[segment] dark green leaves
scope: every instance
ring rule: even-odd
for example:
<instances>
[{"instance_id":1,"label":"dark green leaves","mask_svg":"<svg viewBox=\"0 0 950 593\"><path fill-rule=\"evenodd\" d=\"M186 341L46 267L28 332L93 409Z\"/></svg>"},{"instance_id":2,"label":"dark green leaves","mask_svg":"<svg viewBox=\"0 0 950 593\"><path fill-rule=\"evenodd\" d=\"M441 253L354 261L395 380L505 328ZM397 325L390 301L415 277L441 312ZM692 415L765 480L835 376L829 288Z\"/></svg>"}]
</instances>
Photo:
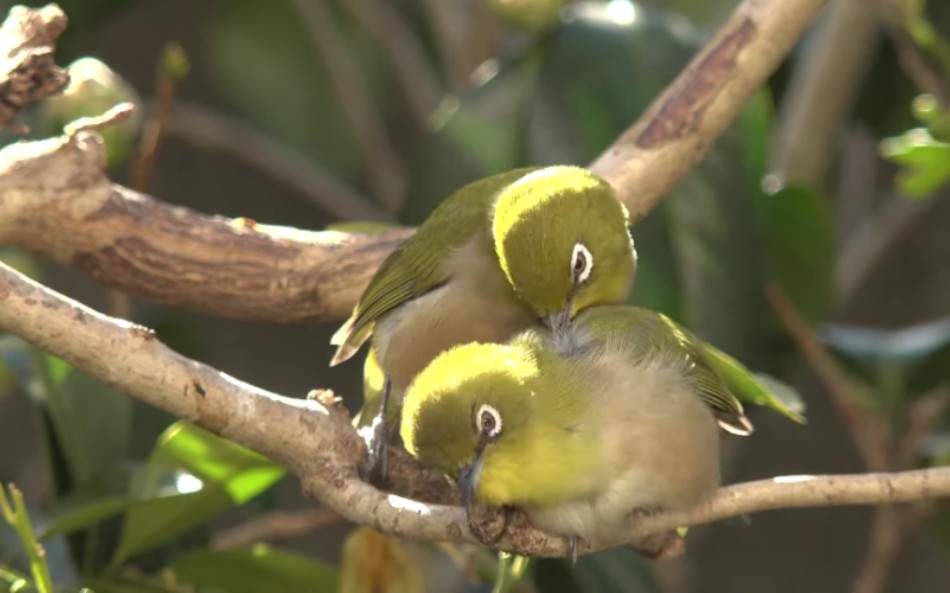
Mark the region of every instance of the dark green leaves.
<instances>
[{"instance_id":1,"label":"dark green leaves","mask_svg":"<svg viewBox=\"0 0 950 593\"><path fill-rule=\"evenodd\" d=\"M791 185L762 196L761 200L771 269L778 283L800 313L809 321L816 322L822 320L828 314L832 299L832 289L836 251L834 225L830 206L824 198L804 187Z\"/></svg>"},{"instance_id":2,"label":"dark green leaves","mask_svg":"<svg viewBox=\"0 0 950 593\"><path fill-rule=\"evenodd\" d=\"M538 590L547 593L654 593L659 590L643 557L627 548L619 548L580 557L576 566L570 569L569 562L560 560L542 559L536 562L534 577Z\"/></svg>"},{"instance_id":3,"label":"dark green leaves","mask_svg":"<svg viewBox=\"0 0 950 593\"><path fill-rule=\"evenodd\" d=\"M232 593L256 593L267 591L286 593L329 593L338 591L338 578L336 570L301 555L279 550L265 545L257 545L247 549L216 551L199 551L179 558L166 568L174 574L176 582L193 586L200 590L217 590Z\"/></svg>"},{"instance_id":4,"label":"dark green leaves","mask_svg":"<svg viewBox=\"0 0 950 593\"><path fill-rule=\"evenodd\" d=\"M822 337L832 350L841 357L851 370L892 397L919 396L950 380L950 319L944 318L898 330L890 331L870 328L833 325L826 327Z\"/></svg>"}]
</instances>

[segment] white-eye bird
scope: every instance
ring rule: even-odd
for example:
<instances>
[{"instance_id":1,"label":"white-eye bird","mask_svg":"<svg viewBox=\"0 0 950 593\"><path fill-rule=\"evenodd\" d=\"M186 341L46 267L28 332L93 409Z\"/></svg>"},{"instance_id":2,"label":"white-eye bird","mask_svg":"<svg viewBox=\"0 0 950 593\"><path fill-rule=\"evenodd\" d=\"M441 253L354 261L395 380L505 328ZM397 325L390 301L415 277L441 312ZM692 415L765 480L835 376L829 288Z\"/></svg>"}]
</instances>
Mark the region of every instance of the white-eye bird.
<instances>
[{"instance_id":1,"label":"white-eye bird","mask_svg":"<svg viewBox=\"0 0 950 593\"><path fill-rule=\"evenodd\" d=\"M590 305L625 301L635 276L636 256L627 225L627 212L608 183L584 169L570 165L515 170L480 180L459 189L438 206L417 232L386 259L363 293L352 314L330 341L339 347L330 366L346 361L372 336L365 372L365 404L358 423L374 426L367 474L379 463L385 476L386 424L398 421L398 406L409 383L435 356L456 345L469 342L501 343L540 320L558 336L566 332L574 314Z\"/></svg>"},{"instance_id":2,"label":"white-eye bird","mask_svg":"<svg viewBox=\"0 0 950 593\"><path fill-rule=\"evenodd\" d=\"M699 502L715 491L720 482L718 425L733 433L748 435L753 429L742 408L704 351L704 343L661 314L641 308L605 305L587 308L575 317L567 340L537 326L519 334L506 344L462 344L442 354L418 375L406 392L400 431L407 450L421 461L457 479L467 507L473 500L495 506L520 506L539 529L570 537L574 547L578 536L598 546L625 543L635 510L683 509Z\"/></svg>"}]
</instances>

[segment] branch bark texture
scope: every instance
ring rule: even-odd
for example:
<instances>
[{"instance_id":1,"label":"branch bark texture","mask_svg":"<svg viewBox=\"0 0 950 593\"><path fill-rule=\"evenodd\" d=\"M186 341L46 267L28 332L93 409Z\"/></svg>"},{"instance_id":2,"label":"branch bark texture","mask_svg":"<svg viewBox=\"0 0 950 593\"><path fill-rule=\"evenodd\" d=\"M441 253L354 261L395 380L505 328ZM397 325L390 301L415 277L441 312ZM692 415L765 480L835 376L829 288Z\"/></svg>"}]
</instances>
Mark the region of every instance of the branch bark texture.
<instances>
[{"instance_id":1,"label":"branch bark texture","mask_svg":"<svg viewBox=\"0 0 950 593\"><path fill-rule=\"evenodd\" d=\"M158 341L149 329L104 315L52 291L0 263L0 326L83 370L103 382L160 409L204 427L224 437L258 451L285 466L302 480L305 490L345 518L395 535L425 539L477 543L454 491L444 478L418 465L404 453L394 451L390 463L393 494L385 493L361 481L358 471L365 458L364 444L350 423L347 411L326 391L305 399L290 399L249 385L207 366L181 356ZM633 541L680 526L698 524L750 512L789 507L894 503L950 496L950 467L898 473L845 476L803 476L759 481L722 488L710 502L690 511L658 514L640 520L630 535ZM504 527L496 545L500 549L529 556L568 556L567 540L533 529L520 515ZM581 553L595 551L581 544Z\"/></svg>"},{"instance_id":2,"label":"branch bark texture","mask_svg":"<svg viewBox=\"0 0 950 593\"><path fill-rule=\"evenodd\" d=\"M609 181L627 205L634 221L641 219L674 187L676 183L706 155L715 140L734 120L752 94L763 85L803 34L827 0L745 0L679 76L647 110L636 124L627 131L591 165L591 169Z\"/></svg>"},{"instance_id":3,"label":"branch bark texture","mask_svg":"<svg viewBox=\"0 0 950 593\"><path fill-rule=\"evenodd\" d=\"M103 172L105 153L101 139L96 134L84 132L39 142L13 144L0 151L0 244L17 245L87 273L106 285L171 305L235 318L284 322L345 317L376 269L389 252L412 232L404 228L376 235L308 231L257 224L251 220L202 215L186 208L175 207L110 182Z\"/></svg>"}]
</instances>

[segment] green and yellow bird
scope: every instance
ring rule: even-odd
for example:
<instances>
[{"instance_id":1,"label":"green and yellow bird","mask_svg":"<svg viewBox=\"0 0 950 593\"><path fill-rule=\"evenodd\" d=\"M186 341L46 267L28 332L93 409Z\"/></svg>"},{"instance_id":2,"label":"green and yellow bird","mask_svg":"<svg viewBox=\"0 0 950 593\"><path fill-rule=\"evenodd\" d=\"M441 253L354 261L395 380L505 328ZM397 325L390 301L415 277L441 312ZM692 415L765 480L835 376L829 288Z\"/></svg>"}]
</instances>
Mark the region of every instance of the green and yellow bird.
<instances>
[{"instance_id":1,"label":"green and yellow bird","mask_svg":"<svg viewBox=\"0 0 950 593\"><path fill-rule=\"evenodd\" d=\"M566 332L575 314L590 305L625 301L635 276L636 255L627 225L627 212L607 183L585 169L570 165L516 170L479 180L458 190L437 207L417 232L390 255L367 286L352 314L330 341L339 347L330 366L346 361L371 337L371 348L366 365L365 404L358 423L374 426L367 474L379 463L385 476L385 446L389 433L385 426L398 420L398 404L406 387L427 364L446 349L468 342L502 343L518 332L541 322L558 336Z\"/></svg>"},{"instance_id":2,"label":"green and yellow bird","mask_svg":"<svg viewBox=\"0 0 950 593\"><path fill-rule=\"evenodd\" d=\"M541 327L527 329L505 344L462 344L442 354L418 375L405 394L401 432L407 450L421 461L457 479L468 507L472 500L496 506L516 506L525 510L533 523L543 530L603 546L624 543L635 510L681 509L697 504L719 486L719 427L744 436L753 431L740 403L705 352L706 345L664 315L641 308L605 305L588 308L577 315L567 335L556 335Z\"/></svg>"}]
</instances>

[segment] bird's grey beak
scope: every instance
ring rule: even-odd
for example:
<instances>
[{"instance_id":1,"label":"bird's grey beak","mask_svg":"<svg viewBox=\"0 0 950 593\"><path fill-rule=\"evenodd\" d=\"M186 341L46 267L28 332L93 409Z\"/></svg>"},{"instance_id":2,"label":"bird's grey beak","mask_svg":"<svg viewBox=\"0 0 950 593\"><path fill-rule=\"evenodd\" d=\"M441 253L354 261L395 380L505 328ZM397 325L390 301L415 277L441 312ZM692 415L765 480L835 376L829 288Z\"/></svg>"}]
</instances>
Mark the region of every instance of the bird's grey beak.
<instances>
[{"instance_id":1,"label":"bird's grey beak","mask_svg":"<svg viewBox=\"0 0 950 593\"><path fill-rule=\"evenodd\" d=\"M474 494L478 484L483 463L483 454L484 448L479 448L473 462L462 467L458 473L458 485L461 492L462 502L468 514L470 514L474 499Z\"/></svg>"},{"instance_id":2,"label":"bird's grey beak","mask_svg":"<svg viewBox=\"0 0 950 593\"><path fill-rule=\"evenodd\" d=\"M560 338L567 334L569 329L572 306L572 303L569 301L564 309L550 313L545 317L545 322L549 329L555 337Z\"/></svg>"}]
</instances>

